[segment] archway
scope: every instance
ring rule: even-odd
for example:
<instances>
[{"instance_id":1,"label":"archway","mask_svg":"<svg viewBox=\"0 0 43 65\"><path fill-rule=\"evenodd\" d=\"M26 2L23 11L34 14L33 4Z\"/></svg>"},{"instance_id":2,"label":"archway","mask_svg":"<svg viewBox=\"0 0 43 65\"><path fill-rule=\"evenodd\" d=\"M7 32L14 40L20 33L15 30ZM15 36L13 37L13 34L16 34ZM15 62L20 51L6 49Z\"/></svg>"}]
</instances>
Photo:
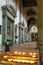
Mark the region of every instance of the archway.
<instances>
[{"instance_id":1,"label":"archway","mask_svg":"<svg viewBox=\"0 0 43 65\"><path fill-rule=\"evenodd\" d=\"M36 25L36 18L33 17L31 18L27 21L28 30L30 30L30 28L34 25Z\"/></svg>"},{"instance_id":2,"label":"archway","mask_svg":"<svg viewBox=\"0 0 43 65\"><path fill-rule=\"evenodd\" d=\"M30 32L31 30L31 41L36 41L37 43L38 37L38 30L37 26L34 25L32 26Z\"/></svg>"},{"instance_id":3,"label":"archway","mask_svg":"<svg viewBox=\"0 0 43 65\"><path fill-rule=\"evenodd\" d=\"M28 16L32 16L32 15L36 16L37 14L37 13L36 9L35 9L31 7L32 8L29 8L26 12L27 17Z\"/></svg>"}]
</instances>

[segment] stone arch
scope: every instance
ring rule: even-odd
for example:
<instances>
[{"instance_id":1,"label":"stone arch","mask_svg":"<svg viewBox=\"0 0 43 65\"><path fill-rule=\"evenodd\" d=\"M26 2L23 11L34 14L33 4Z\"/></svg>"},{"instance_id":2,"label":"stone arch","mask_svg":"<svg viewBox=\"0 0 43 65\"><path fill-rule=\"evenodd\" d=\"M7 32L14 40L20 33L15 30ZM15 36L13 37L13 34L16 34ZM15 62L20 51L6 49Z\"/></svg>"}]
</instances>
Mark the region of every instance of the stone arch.
<instances>
[{"instance_id":1,"label":"stone arch","mask_svg":"<svg viewBox=\"0 0 43 65\"><path fill-rule=\"evenodd\" d=\"M28 16L33 15L37 15L37 13L36 9L35 9L31 7L32 8L28 8L26 12L27 17Z\"/></svg>"},{"instance_id":2,"label":"stone arch","mask_svg":"<svg viewBox=\"0 0 43 65\"><path fill-rule=\"evenodd\" d=\"M31 41L33 41L37 42L38 40L38 27L35 25L34 25L30 28L31 36Z\"/></svg>"},{"instance_id":3,"label":"stone arch","mask_svg":"<svg viewBox=\"0 0 43 65\"><path fill-rule=\"evenodd\" d=\"M36 18L33 17L29 19L28 19L27 24L29 27L31 23L32 25L36 24Z\"/></svg>"},{"instance_id":4,"label":"stone arch","mask_svg":"<svg viewBox=\"0 0 43 65\"><path fill-rule=\"evenodd\" d=\"M37 15L36 12L30 9L26 14L27 16L36 15Z\"/></svg>"},{"instance_id":5,"label":"stone arch","mask_svg":"<svg viewBox=\"0 0 43 65\"><path fill-rule=\"evenodd\" d=\"M35 18L37 21L37 10L33 7L31 7L27 9L26 13L27 19L27 23L31 18Z\"/></svg>"}]
</instances>

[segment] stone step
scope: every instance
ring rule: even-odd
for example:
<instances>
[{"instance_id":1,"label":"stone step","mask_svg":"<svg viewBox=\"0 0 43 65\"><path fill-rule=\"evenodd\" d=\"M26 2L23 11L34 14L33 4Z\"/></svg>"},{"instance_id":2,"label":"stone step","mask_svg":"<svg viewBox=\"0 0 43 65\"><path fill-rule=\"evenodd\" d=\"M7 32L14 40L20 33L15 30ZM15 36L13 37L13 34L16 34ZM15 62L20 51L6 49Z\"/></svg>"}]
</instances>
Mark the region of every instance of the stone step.
<instances>
[{"instance_id":1,"label":"stone step","mask_svg":"<svg viewBox=\"0 0 43 65\"><path fill-rule=\"evenodd\" d=\"M10 46L10 51L14 52L14 51L29 52L31 51L31 52L37 52L37 50L35 49L37 47L37 44L36 43L28 43L28 44L26 43L27 44L13 45L13 46ZM36 50L36 51L35 50Z\"/></svg>"}]
</instances>

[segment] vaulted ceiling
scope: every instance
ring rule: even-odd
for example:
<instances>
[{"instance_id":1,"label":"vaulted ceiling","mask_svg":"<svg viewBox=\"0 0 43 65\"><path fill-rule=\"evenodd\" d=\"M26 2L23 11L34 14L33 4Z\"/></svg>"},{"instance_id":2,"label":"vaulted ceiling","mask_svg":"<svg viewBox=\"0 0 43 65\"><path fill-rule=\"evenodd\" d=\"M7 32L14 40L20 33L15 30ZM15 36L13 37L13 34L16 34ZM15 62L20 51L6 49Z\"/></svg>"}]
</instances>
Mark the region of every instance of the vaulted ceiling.
<instances>
[{"instance_id":1,"label":"vaulted ceiling","mask_svg":"<svg viewBox=\"0 0 43 65\"><path fill-rule=\"evenodd\" d=\"M31 10L29 10L26 14L28 15L26 16L36 15L36 12L35 12Z\"/></svg>"},{"instance_id":2,"label":"vaulted ceiling","mask_svg":"<svg viewBox=\"0 0 43 65\"><path fill-rule=\"evenodd\" d=\"M26 11L27 12L25 12L27 17L29 18L30 17L30 18L31 19L27 19L27 23L28 29L30 25L34 24L35 26L36 22L36 18L34 17L31 18L30 16L35 16L37 16L36 9L34 9L34 7L37 7L37 0L22 0L23 6ZM26 8L27 8L27 9L26 10ZM30 9L29 10L29 8L30 8ZM33 8L32 8L32 7L33 7Z\"/></svg>"},{"instance_id":3,"label":"vaulted ceiling","mask_svg":"<svg viewBox=\"0 0 43 65\"><path fill-rule=\"evenodd\" d=\"M22 0L23 4L24 7L33 6L37 6L37 4L36 0Z\"/></svg>"}]
</instances>

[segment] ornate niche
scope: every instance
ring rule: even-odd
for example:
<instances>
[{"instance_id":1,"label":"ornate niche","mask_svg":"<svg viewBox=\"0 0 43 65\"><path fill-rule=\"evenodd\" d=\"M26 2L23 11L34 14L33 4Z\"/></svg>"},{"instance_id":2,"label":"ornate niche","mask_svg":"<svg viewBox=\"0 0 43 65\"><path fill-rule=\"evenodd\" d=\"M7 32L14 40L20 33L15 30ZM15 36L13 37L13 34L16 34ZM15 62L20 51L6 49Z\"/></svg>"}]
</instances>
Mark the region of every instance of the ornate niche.
<instances>
[{"instance_id":1,"label":"ornate niche","mask_svg":"<svg viewBox=\"0 0 43 65\"><path fill-rule=\"evenodd\" d=\"M2 39L3 43L8 42L12 43L14 40L14 30L13 32L14 28L14 24L15 20L14 22L16 15L16 13L13 6L11 5L4 5L6 6L2 6L2 21L3 19L2 26L2 32L3 30L2 35Z\"/></svg>"}]
</instances>

